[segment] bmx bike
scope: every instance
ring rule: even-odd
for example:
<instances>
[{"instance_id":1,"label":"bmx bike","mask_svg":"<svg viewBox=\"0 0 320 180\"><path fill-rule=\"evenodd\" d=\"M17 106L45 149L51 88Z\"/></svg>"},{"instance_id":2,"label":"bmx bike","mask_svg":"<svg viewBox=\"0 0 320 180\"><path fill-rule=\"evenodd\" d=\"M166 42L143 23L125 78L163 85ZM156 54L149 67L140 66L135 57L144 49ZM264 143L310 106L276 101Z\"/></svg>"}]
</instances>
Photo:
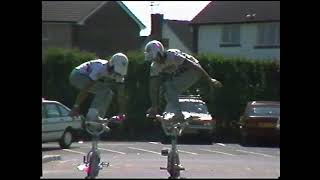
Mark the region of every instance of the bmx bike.
<instances>
[{"instance_id":1,"label":"bmx bike","mask_svg":"<svg viewBox=\"0 0 320 180\"><path fill-rule=\"evenodd\" d=\"M115 116L109 119L105 119L97 121L86 121L85 124L85 128L88 133L92 136L92 142L91 149L87 154L87 155L83 157L83 163L77 166L78 170L86 172L87 175L86 175L85 179L94 179L99 175L99 171L103 169L103 167L107 167L111 164L108 162L99 162L101 161L100 152L98 148L98 143L100 135L105 132L109 132L111 128L107 127L109 122L117 123L121 123L122 119L117 116ZM96 127L94 128L91 127Z\"/></svg>"},{"instance_id":2,"label":"bmx bike","mask_svg":"<svg viewBox=\"0 0 320 180\"><path fill-rule=\"evenodd\" d=\"M167 156L167 167L160 167L161 170L167 170L170 176L169 175L168 179L180 179L180 171L182 171L186 169L181 165L180 161L179 154L177 147L177 144L178 136L181 136L184 128L187 126L192 119L192 116L186 117L185 118L183 122L170 122L170 117L171 119L173 115L164 116L158 115L156 115L155 119L161 122L161 125L166 135L170 137L171 141L171 148L169 149L162 149L161 151L161 155L166 156ZM151 118L148 114L147 117Z\"/></svg>"}]
</instances>

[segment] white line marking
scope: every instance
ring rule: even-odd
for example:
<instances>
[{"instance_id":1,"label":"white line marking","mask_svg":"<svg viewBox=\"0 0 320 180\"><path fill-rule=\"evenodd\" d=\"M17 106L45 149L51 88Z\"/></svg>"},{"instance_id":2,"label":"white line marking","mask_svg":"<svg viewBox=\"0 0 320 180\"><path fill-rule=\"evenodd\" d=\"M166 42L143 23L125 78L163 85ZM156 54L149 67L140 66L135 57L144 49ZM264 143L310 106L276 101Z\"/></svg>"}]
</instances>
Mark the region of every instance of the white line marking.
<instances>
[{"instance_id":1,"label":"white line marking","mask_svg":"<svg viewBox=\"0 0 320 180\"><path fill-rule=\"evenodd\" d=\"M109 143L104 144L102 145L109 145L107 146L112 145L135 145L133 144L124 144L126 143L120 144L121 143L118 144L114 143L116 144Z\"/></svg>"},{"instance_id":2,"label":"white line marking","mask_svg":"<svg viewBox=\"0 0 320 180\"><path fill-rule=\"evenodd\" d=\"M161 153L157 152L144 149L137 148L133 147L128 147L128 148L142 151L153 153L161 155Z\"/></svg>"},{"instance_id":3,"label":"white line marking","mask_svg":"<svg viewBox=\"0 0 320 180\"><path fill-rule=\"evenodd\" d=\"M275 157L270 155L260 153L252 152L241 150L236 150L236 151L248 153L260 155L268 157Z\"/></svg>"},{"instance_id":4,"label":"white line marking","mask_svg":"<svg viewBox=\"0 0 320 180\"><path fill-rule=\"evenodd\" d=\"M99 149L112 152L122 154L127 154L123 152L122 152L109 149L101 148L97 148Z\"/></svg>"},{"instance_id":5,"label":"white line marking","mask_svg":"<svg viewBox=\"0 0 320 180\"><path fill-rule=\"evenodd\" d=\"M199 149L201 150L211 152L223 154L233 156L234 156L236 155L228 153L217 151L206 149Z\"/></svg>"},{"instance_id":6,"label":"white line marking","mask_svg":"<svg viewBox=\"0 0 320 180\"><path fill-rule=\"evenodd\" d=\"M68 149L61 149L65 151L81 154L84 155L86 155L86 153L81 152Z\"/></svg>"},{"instance_id":7,"label":"white line marking","mask_svg":"<svg viewBox=\"0 0 320 180\"><path fill-rule=\"evenodd\" d=\"M197 155L199 154L191 152L180 150L177 151L190 154Z\"/></svg>"},{"instance_id":8,"label":"white line marking","mask_svg":"<svg viewBox=\"0 0 320 180\"><path fill-rule=\"evenodd\" d=\"M217 143L217 145L226 146L226 145L221 143Z\"/></svg>"},{"instance_id":9,"label":"white line marking","mask_svg":"<svg viewBox=\"0 0 320 180\"><path fill-rule=\"evenodd\" d=\"M149 142L147 143L154 144L160 144L157 142Z\"/></svg>"},{"instance_id":10,"label":"white line marking","mask_svg":"<svg viewBox=\"0 0 320 180\"><path fill-rule=\"evenodd\" d=\"M98 148L98 149L112 152L122 154L127 154L123 152L122 152L109 149L102 148ZM90 148L92 147L88 145L87 144L85 148Z\"/></svg>"}]
</instances>

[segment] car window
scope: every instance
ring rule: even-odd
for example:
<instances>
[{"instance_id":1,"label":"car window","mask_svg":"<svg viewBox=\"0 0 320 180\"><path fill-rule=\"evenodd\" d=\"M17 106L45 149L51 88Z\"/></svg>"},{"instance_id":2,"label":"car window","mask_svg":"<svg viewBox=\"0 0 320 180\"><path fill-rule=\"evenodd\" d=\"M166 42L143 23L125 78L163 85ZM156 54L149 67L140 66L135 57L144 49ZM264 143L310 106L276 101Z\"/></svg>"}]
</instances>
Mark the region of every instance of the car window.
<instances>
[{"instance_id":1,"label":"car window","mask_svg":"<svg viewBox=\"0 0 320 180\"><path fill-rule=\"evenodd\" d=\"M60 117L60 115L59 110L58 110L56 105L52 103L48 103L47 105L46 103L47 117L49 118L53 118Z\"/></svg>"},{"instance_id":2,"label":"car window","mask_svg":"<svg viewBox=\"0 0 320 180\"><path fill-rule=\"evenodd\" d=\"M251 108L249 112L249 115L262 116L280 116L280 107L278 106L258 106Z\"/></svg>"},{"instance_id":3,"label":"car window","mask_svg":"<svg viewBox=\"0 0 320 180\"><path fill-rule=\"evenodd\" d=\"M207 107L205 104L198 102L180 102L181 107L182 111L192 112L197 113L209 114Z\"/></svg>"},{"instance_id":4,"label":"car window","mask_svg":"<svg viewBox=\"0 0 320 180\"><path fill-rule=\"evenodd\" d=\"M69 115L69 111L64 107L60 105L57 105L57 106L60 111L62 117L65 117Z\"/></svg>"}]
</instances>

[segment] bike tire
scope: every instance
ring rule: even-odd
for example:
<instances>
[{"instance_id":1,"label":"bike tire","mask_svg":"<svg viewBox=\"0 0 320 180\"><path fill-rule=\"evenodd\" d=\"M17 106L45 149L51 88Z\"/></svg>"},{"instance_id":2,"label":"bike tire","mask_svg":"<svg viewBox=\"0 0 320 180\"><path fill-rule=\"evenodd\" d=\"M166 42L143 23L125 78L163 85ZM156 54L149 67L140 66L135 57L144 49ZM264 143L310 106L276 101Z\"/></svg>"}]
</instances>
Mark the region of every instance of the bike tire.
<instances>
[{"instance_id":1,"label":"bike tire","mask_svg":"<svg viewBox=\"0 0 320 180\"><path fill-rule=\"evenodd\" d=\"M98 176L99 172L99 168L100 158L97 152L93 151L94 152L90 152L88 156L89 158L89 168L90 168L87 174L87 179L93 179Z\"/></svg>"},{"instance_id":2,"label":"bike tire","mask_svg":"<svg viewBox=\"0 0 320 180\"><path fill-rule=\"evenodd\" d=\"M179 171L176 167L178 164L179 163L177 158L179 157L172 157L177 155L172 154L168 156L168 159L170 168L169 172L170 176L169 179L175 179L179 177L180 177L180 169Z\"/></svg>"}]
</instances>

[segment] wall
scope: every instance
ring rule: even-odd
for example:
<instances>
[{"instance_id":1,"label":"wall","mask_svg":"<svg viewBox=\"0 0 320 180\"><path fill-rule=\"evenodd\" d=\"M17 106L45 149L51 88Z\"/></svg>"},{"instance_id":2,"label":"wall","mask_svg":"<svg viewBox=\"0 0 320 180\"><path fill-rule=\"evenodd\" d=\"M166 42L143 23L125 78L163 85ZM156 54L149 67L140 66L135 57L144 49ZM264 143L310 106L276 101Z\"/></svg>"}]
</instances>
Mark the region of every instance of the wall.
<instances>
[{"instance_id":1,"label":"wall","mask_svg":"<svg viewBox=\"0 0 320 180\"><path fill-rule=\"evenodd\" d=\"M207 25L199 26L198 45L198 53L207 53L211 52L225 55L236 56L244 56L248 58L265 59L263 58L272 59L276 59L280 60L280 48L273 48L255 49L257 33L257 25L253 23L249 24L241 24L240 31L240 41L241 47L220 47L220 39L222 35L221 33L222 25Z\"/></svg>"},{"instance_id":2,"label":"wall","mask_svg":"<svg viewBox=\"0 0 320 180\"><path fill-rule=\"evenodd\" d=\"M86 20L85 25L77 27L75 31L74 38L74 46L79 48L83 50L94 52L101 58L105 58L105 56L109 56L117 52L124 52L131 50L135 50L139 48L139 37L140 29L131 17L114 1L109 1L111 2L105 4L102 8Z\"/></svg>"},{"instance_id":3,"label":"wall","mask_svg":"<svg viewBox=\"0 0 320 180\"><path fill-rule=\"evenodd\" d=\"M67 23L50 23L42 22L43 25L46 26L48 35L48 39L42 39L42 50L46 49L49 47L55 47L68 48L72 47L72 25Z\"/></svg>"},{"instance_id":4,"label":"wall","mask_svg":"<svg viewBox=\"0 0 320 180\"><path fill-rule=\"evenodd\" d=\"M162 36L163 38L167 38L169 41L169 49L179 49L184 52L190 54L191 52L181 41L176 35L169 27L165 22L163 25L162 32Z\"/></svg>"}]
</instances>

